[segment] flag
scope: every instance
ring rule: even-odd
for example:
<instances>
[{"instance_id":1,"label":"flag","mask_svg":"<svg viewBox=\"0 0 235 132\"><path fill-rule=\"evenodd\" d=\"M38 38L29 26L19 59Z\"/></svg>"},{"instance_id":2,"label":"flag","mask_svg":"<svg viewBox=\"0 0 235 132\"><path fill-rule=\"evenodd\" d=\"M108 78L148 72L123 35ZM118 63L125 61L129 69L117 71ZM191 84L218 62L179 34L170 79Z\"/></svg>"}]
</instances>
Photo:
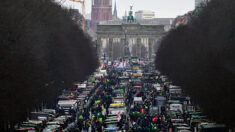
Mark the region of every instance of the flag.
<instances>
[{"instance_id":1,"label":"flag","mask_svg":"<svg viewBox=\"0 0 235 132\"><path fill-rule=\"evenodd\" d=\"M121 117L120 113L121 114L120 110L117 115L117 120L120 121Z\"/></svg>"},{"instance_id":2,"label":"flag","mask_svg":"<svg viewBox=\"0 0 235 132\"><path fill-rule=\"evenodd\" d=\"M103 62L102 67L101 69L105 69L105 64Z\"/></svg>"}]
</instances>

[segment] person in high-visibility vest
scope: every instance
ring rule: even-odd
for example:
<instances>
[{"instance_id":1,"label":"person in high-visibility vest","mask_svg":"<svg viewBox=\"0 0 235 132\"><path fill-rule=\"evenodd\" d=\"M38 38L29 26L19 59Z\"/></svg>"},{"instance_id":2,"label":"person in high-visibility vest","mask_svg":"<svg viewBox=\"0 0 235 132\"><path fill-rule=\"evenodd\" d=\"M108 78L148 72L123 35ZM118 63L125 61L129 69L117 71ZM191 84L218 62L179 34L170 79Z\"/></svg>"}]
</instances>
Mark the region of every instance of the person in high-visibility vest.
<instances>
[{"instance_id":1,"label":"person in high-visibility vest","mask_svg":"<svg viewBox=\"0 0 235 132\"><path fill-rule=\"evenodd\" d=\"M103 118L101 117L99 117L99 122L103 123L101 122L103 122Z\"/></svg>"},{"instance_id":2,"label":"person in high-visibility vest","mask_svg":"<svg viewBox=\"0 0 235 132\"><path fill-rule=\"evenodd\" d=\"M146 105L144 106L147 111L148 107L148 106Z\"/></svg>"},{"instance_id":3,"label":"person in high-visibility vest","mask_svg":"<svg viewBox=\"0 0 235 132\"><path fill-rule=\"evenodd\" d=\"M81 114L78 118L79 120L83 120L83 115Z\"/></svg>"},{"instance_id":4,"label":"person in high-visibility vest","mask_svg":"<svg viewBox=\"0 0 235 132\"><path fill-rule=\"evenodd\" d=\"M95 119L95 115L93 114L92 113L91 119L94 120Z\"/></svg>"},{"instance_id":5,"label":"person in high-visibility vest","mask_svg":"<svg viewBox=\"0 0 235 132\"><path fill-rule=\"evenodd\" d=\"M156 131L158 129L156 125L157 124L152 124L152 131Z\"/></svg>"}]
</instances>

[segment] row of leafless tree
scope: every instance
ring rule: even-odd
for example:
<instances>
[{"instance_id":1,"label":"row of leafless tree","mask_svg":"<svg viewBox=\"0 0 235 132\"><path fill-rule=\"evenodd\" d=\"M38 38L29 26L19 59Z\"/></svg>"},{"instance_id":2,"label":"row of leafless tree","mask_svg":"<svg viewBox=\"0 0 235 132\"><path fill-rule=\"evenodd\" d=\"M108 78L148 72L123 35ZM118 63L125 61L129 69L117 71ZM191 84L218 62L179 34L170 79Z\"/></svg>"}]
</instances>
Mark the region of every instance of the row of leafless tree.
<instances>
[{"instance_id":1,"label":"row of leafless tree","mask_svg":"<svg viewBox=\"0 0 235 132\"><path fill-rule=\"evenodd\" d=\"M179 85L192 97L194 102L200 105L204 113L209 116L209 118L219 123L225 123L231 126L235 126L235 95L234 97L235 89L235 0L213 0L205 6L197 16L194 16L192 21L188 24L177 28L170 31L166 37L162 40L155 62L158 69L169 76L175 84Z\"/></svg>"},{"instance_id":2,"label":"row of leafless tree","mask_svg":"<svg viewBox=\"0 0 235 132\"><path fill-rule=\"evenodd\" d=\"M97 68L97 60L96 53L92 47L92 43L87 35L83 34L83 33L71 18L71 13L67 10L62 8L49 0L22 0L18 1L12 0L1 0L0 3L0 130L6 130L7 125L11 124L11 127L16 123L25 119L27 115L27 113L36 108L42 102L52 102L59 94L62 89L71 88L74 82L83 80Z\"/></svg>"}]
</instances>

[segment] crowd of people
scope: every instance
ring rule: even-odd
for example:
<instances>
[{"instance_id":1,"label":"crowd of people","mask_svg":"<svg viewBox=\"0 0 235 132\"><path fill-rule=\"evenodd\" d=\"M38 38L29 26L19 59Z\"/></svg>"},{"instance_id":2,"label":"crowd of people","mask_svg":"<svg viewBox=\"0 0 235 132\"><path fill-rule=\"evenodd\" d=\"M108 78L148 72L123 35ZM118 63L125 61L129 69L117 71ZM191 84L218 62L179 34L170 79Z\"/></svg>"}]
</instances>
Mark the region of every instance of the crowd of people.
<instances>
[{"instance_id":1,"label":"crowd of people","mask_svg":"<svg viewBox=\"0 0 235 132\"><path fill-rule=\"evenodd\" d=\"M191 118L190 111L187 111L187 106L190 105L190 99L184 96L180 93L176 92L177 96L174 96L170 91L172 84L166 79L156 71L154 67L150 65L137 65L129 64L129 68L118 68L111 66L105 68L107 75L100 78L100 88L90 100L90 104L82 108L82 112L79 113L78 117L77 125L79 130L87 131L96 132L108 131L107 126L107 122L105 121L112 113L109 108L114 103L113 99L117 96L116 91L121 89L121 92L124 99L123 105L125 105L125 110L121 112L120 119L117 114L117 129L114 129L119 131L142 132L171 132L175 131L178 126L184 127L185 132L189 132L194 131L191 125ZM123 76L126 82L123 84ZM179 87L177 90L181 90ZM173 107L171 109L171 103Z\"/></svg>"},{"instance_id":2,"label":"crowd of people","mask_svg":"<svg viewBox=\"0 0 235 132\"><path fill-rule=\"evenodd\" d=\"M117 87L118 83L118 75L113 70L109 69L108 74L108 76L103 77L100 79L101 83L100 90L95 94L91 100L90 104L87 108L83 108L82 111L78 117L77 125L79 129L79 130L88 131L89 127L90 129L90 131L94 132L99 131L97 132L101 132L105 126L106 125L104 121L106 116L109 112L108 109L110 105L112 102L113 92L112 92L115 87Z\"/></svg>"}]
</instances>

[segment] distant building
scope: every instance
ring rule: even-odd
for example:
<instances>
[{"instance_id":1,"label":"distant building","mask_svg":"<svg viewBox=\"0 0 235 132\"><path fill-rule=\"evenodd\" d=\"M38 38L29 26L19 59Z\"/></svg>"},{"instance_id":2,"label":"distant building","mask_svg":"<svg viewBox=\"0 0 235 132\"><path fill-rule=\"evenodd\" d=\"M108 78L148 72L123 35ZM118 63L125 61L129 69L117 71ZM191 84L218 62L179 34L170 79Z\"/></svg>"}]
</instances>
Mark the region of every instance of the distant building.
<instances>
[{"instance_id":1,"label":"distant building","mask_svg":"<svg viewBox=\"0 0 235 132\"><path fill-rule=\"evenodd\" d=\"M91 22L92 22L91 26L94 32L96 32L96 28L98 23L102 21L105 21L112 20L112 0L92 0L92 5L91 18Z\"/></svg>"},{"instance_id":2,"label":"distant building","mask_svg":"<svg viewBox=\"0 0 235 132\"><path fill-rule=\"evenodd\" d=\"M113 14L114 17L117 18L118 18L117 12L116 1L115 2Z\"/></svg>"},{"instance_id":3,"label":"distant building","mask_svg":"<svg viewBox=\"0 0 235 132\"><path fill-rule=\"evenodd\" d=\"M139 20L135 23L139 23L145 25L171 25L175 18L153 18L155 19L145 20ZM98 24L100 24L115 25L123 23L123 20L121 19L115 19L117 20L103 21Z\"/></svg>"},{"instance_id":4,"label":"distant building","mask_svg":"<svg viewBox=\"0 0 235 132\"><path fill-rule=\"evenodd\" d=\"M166 25L171 25L174 19L175 18L156 18L153 20L156 20L159 24Z\"/></svg>"},{"instance_id":5,"label":"distant building","mask_svg":"<svg viewBox=\"0 0 235 132\"><path fill-rule=\"evenodd\" d=\"M139 20L133 23L138 23L142 25L164 25L164 27L165 31L169 31L171 28L171 24L173 23L174 19L175 18L156 18L152 19L145 19ZM114 20L100 22L99 24L102 25L119 25L123 23L123 20L119 19L112 19ZM125 19L125 16L124 17Z\"/></svg>"},{"instance_id":6,"label":"distant building","mask_svg":"<svg viewBox=\"0 0 235 132\"><path fill-rule=\"evenodd\" d=\"M136 12L135 13L135 17L137 20L150 19L154 19L155 17L155 12L146 10L141 10Z\"/></svg>"},{"instance_id":7,"label":"distant building","mask_svg":"<svg viewBox=\"0 0 235 132\"><path fill-rule=\"evenodd\" d=\"M211 0L195 0L195 8L200 7L200 5L210 1Z\"/></svg>"}]
</instances>

